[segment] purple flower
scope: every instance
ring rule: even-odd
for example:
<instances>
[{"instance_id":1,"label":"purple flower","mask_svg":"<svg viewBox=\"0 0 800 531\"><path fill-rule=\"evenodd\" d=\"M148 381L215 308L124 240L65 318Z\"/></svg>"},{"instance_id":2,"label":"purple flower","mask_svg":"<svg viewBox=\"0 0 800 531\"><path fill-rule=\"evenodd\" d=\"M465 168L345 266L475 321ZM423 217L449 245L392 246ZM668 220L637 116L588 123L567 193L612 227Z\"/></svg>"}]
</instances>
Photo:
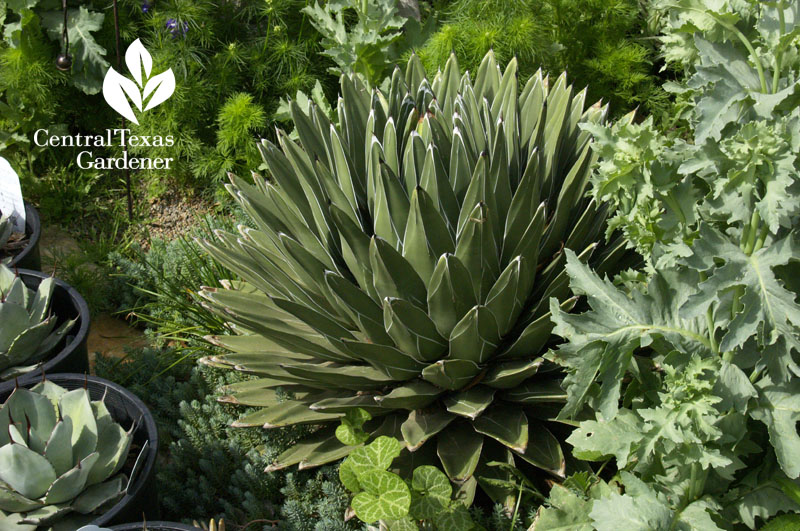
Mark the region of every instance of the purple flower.
<instances>
[{"instance_id":1,"label":"purple flower","mask_svg":"<svg viewBox=\"0 0 800 531\"><path fill-rule=\"evenodd\" d=\"M180 35L185 37L188 31L189 27L187 22L183 22L179 28L178 20L171 18L166 21L165 27L170 33L173 39Z\"/></svg>"},{"instance_id":2,"label":"purple flower","mask_svg":"<svg viewBox=\"0 0 800 531\"><path fill-rule=\"evenodd\" d=\"M141 8L142 12L146 14L147 12L148 14L152 6L147 2L146 1L142 3Z\"/></svg>"}]
</instances>

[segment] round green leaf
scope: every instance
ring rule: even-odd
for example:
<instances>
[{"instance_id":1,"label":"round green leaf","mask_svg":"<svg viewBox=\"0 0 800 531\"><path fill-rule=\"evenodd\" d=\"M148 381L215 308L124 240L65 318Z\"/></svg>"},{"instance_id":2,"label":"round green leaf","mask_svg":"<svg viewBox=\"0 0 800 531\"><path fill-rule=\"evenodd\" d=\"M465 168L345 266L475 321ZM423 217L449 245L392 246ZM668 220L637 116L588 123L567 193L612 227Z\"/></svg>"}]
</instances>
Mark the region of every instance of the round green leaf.
<instances>
[{"instance_id":1,"label":"round green leaf","mask_svg":"<svg viewBox=\"0 0 800 531\"><path fill-rule=\"evenodd\" d=\"M408 514L411 501L410 490L404 481L397 475L384 470L374 469L358 476L364 491L357 494L354 498L351 505L359 519L367 523L371 523L383 519L400 519Z\"/></svg>"}]
</instances>

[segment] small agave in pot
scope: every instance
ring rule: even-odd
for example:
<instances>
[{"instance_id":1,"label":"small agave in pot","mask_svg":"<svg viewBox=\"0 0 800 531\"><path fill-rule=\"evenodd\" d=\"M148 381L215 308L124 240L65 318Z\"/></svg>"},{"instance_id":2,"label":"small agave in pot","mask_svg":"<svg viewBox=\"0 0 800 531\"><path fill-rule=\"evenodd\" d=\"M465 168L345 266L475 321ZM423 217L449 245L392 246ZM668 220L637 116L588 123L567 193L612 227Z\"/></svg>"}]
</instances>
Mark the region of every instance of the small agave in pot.
<instances>
[{"instance_id":1,"label":"small agave in pot","mask_svg":"<svg viewBox=\"0 0 800 531\"><path fill-rule=\"evenodd\" d=\"M93 520L97 514L118 501L125 493L127 478L120 471L126 461L130 449L134 427L126 431L114 420L102 400L92 401L87 390L81 388L69 391L45 379L30 389L17 387L0 408L0 530L29 531L46 529L72 531Z\"/></svg>"},{"instance_id":2,"label":"small agave in pot","mask_svg":"<svg viewBox=\"0 0 800 531\"><path fill-rule=\"evenodd\" d=\"M0 216L0 264L6 264L10 263L14 253L22 248L25 243L25 235L14 230L14 224L10 216Z\"/></svg>"},{"instance_id":3,"label":"small agave in pot","mask_svg":"<svg viewBox=\"0 0 800 531\"><path fill-rule=\"evenodd\" d=\"M36 291L27 288L20 277L7 267L0 263L0 380L7 380L34 369L50 355L60 342L63 337L73 326L78 319L67 320L59 324L59 319L49 311L55 284L53 277L43 280Z\"/></svg>"}]
</instances>

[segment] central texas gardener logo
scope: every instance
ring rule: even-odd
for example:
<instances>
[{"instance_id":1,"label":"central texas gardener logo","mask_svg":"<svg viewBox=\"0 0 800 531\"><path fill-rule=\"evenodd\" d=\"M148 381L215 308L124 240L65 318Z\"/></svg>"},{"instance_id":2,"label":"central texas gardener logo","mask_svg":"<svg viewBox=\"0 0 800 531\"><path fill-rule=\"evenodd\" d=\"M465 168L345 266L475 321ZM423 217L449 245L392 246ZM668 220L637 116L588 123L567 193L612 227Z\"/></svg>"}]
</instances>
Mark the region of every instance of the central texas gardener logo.
<instances>
[{"instance_id":1,"label":"central texas gardener logo","mask_svg":"<svg viewBox=\"0 0 800 531\"><path fill-rule=\"evenodd\" d=\"M125 62L128 70L133 77L133 80L118 73L113 67L109 69L104 79L102 91L106 101L115 111L135 124L139 123L130 102L132 102L140 112L146 111L162 103L170 97L175 89L175 78L171 69L151 76L152 66L152 57L142 44L138 38L128 48L125 55Z\"/></svg>"}]
</instances>

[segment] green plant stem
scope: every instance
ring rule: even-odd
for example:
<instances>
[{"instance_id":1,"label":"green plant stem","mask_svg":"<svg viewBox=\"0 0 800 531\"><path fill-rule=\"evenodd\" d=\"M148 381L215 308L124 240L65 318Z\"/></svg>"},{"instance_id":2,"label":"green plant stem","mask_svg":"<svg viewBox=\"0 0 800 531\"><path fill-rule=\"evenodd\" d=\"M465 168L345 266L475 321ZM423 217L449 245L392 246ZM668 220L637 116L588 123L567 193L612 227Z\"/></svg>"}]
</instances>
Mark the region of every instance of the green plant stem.
<instances>
[{"instance_id":1,"label":"green plant stem","mask_svg":"<svg viewBox=\"0 0 800 531\"><path fill-rule=\"evenodd\" d=\"M759 226L761 222L760 214L755 209L752 214L750 223L743 231L740 247L747 256L751 256L756 249L756 242L760 241L763 246L763 241L766 237L766 233L761 237L763 230L759 230ZM733 319L741 309L741 304L740 300L743 294L743 287L737 286L734 293L734 297L732 302L731 315Z\"/></svg>"},{"instance_id":2,"label":"green plant stem","mask_svg":"<svg viewBox=\"0 0 800 531\"><path fill-rule=\"evenodd\" d=\"M780 75L782 70L783 54L783 46L779 43L777 52L776 53L776 60L775 69L773 73L773 78L772 89L773 93L778 92ZM781 36L786 35L786 27L784 10L785 10L785 0L780 0L777 7L779 18L780 32Z\"/></svg>"},{"instance_id":3,"label":"green plant stem","mask_svg":"<svg viewBox=\"0 0 800 531\"><path fill-rule=\"evenodd\" d=\"M755 243L755 246L753 252L760 250L763 246L765 242L767 236L769 232L769 228L767 224L764 224L761 229L760 233Z\"/></svg>"},{"instance_id":4,"label":"green plant stem","mask_svg":"<svg viewBox=\"0 0 800 531\"><path fill-rule=\"evenodd\" d=\"M706 312L706 321L709 337L709 341L712 350L715 354L719 355L719 347L715 337L715 331L713 317L713 307L710 305ZM700 271L699 274L700 282L702 283L708 278L704 271Z\"/></svg>"},{"instance_id":5,"label":"green plant stem","mask_svg":"<svg viewBox=\"0 0 800 531\"><path fill-rule=\"evenodd\" d=\"M760 79L761 89L763 93L769 93L769 89L764 70L763 65L752 44L746 36L737 28L733 25L728 23L714 14L698 8L687 8L672 5L673 7L697 12L710 17L722 26L734 34L743 44L753 58Z\"/></svg>"},{"instance_id":6,"label":"green plant stem","mask_svg":"<svg viewBox=\"0 0 800 531\"><path fill-rule=\"evenodd\" d=\"M523 484L524 483L520 482L520 486L518 490L518 495L517 500L515 505L515 509L513 514L509 531L513 531L515 527L521 501L523 490Z\"/></svg>"},{"instance_id":7,"label":"green plant stem","mask_svg":"<svg viewBox=\"0 0 800 531\"><path fill-rule=\"evenodd\" d=\"M744 251L749 257L754 252L757 236L759 233L759 226L761 219L758 210L754 210L753 214L752 214L745 247Z\"/></svg>"}]
</instances>

